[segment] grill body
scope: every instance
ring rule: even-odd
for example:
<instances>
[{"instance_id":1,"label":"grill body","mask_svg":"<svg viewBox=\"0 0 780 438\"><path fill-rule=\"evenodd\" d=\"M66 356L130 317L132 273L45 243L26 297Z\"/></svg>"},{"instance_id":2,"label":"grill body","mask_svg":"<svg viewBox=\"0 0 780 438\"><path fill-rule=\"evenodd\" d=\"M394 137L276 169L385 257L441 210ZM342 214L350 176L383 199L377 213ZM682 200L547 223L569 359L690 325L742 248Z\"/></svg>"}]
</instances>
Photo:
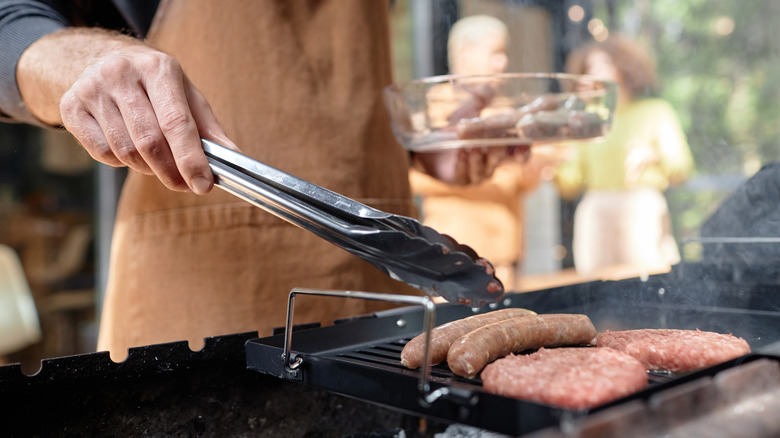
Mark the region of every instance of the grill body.
<instances>
[{"instance_id":1,"label":"grill body","mask_svg":"<svg viewBox=\"0 0 780 438\"><path fill-rule=\"evenodd\" d=\"M408 370L400 364L400 351L408 340L422 331L423 310L415 308L403 308L355 319L331 326L296 332L292 337L292 353L302 359L302 365L294 370L287 368L281 358L284 345L282 334L247 342L247 365L249 369L345 395L403 412L446 422L456 422L511 435L521 435L559 424L567 419L585 416L613 406L639 399L645 400L659 392L759 357L775 358L780 327L780 287L772 285L749 285L698 278L684 279L676 272L655 276L644 281L637 279L586 283L522 294L511 294L499 307L523 307L542 313L581 313L589 316L599 331L650 328L696 329L732 334L748 341L756 354L699 372L686 374L652 373L647 390L586 412L578 412L492 395L482 391L480 381L454 376L444 364L434 367L430 377L431 392L438 391L439 397L429 403L417 388L418 370ZM473 314L470 309L458 305L444 304L437 307L436 325Z\"/></svg>"},{"instance_id":2,"label":"grill body","mask_svg":"<svg viewBox=\"0 0 780 438\"><path fill-rule=\"evenodd\" d=\"M461 423L512 435L522 435L543 429L556 428L569 419L593 418L612 408L628 407L691 382L760 358L780 361L780 287L767 278L759 282L734 281L734 275L710 274L702 266L688 265L685 271L650 277L647 281L631 280L587 283L510 296L501 306L525 307L541 313L586 313L598 329L673 328L712 330L745 338L755 354L688 375L652 374L650 386L644 391L587 412L574 412L483 393L480 382L453 376L444 364L433 368L430 383L432 392L440 390L438 399L422 404L418 384L418 372L401 367L398 356L406 341L422 331L423 309L408 307L342 321L328 327L298 326L292 337L292 352L304 359L296 372L285 368L282 356L284 334L258 338L255 332L208 338L202 350L192 352L185 341L131 349L126 360L116 364L103 352L45 360L38 374L25 376L18 365L0 366L0 413L4 436L377 436L377 431L390 431L402 428L407 432L419 430L419 418L429 418L424 436L431 436L451 423ZM439 324L473 314L469 308L445 303L437 307L436 317Z\"/></svg>"}]
</instances>

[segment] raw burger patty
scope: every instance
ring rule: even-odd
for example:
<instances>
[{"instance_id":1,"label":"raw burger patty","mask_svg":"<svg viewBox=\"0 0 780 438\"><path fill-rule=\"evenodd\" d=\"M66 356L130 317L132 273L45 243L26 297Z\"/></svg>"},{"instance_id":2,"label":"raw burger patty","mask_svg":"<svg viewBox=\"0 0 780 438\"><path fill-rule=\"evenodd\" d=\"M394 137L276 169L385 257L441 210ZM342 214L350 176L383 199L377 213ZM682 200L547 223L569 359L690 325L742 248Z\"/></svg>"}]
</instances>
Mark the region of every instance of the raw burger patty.
<instances>
[{"instance_id":1,"label":"raw burger patty","mask_svg":"<svg viewBox=\"0 0 780 438\"><path fill-rule=\"evenodd\" d=\"M704 368L747 354L751 351L749 344L743 339L730 335L694 330L658 329L643 329L623 331L606 331L597 338L597 347L607 347L624 352L643 362L648 369L657 369L681 372Z\"/></svg>"},{"instance_id":2,"label":"raw burger patty","mask_svg":"<svg viewBox=\"0 0 780 438\"><path fill-rule=\"evenodd\" d=\"M575 410L588 409L622 397L645 388L648 381L646 369L642 363L628 355L608 348L569 348L539 349L536 353L512 355L497 360L485 367L481 374L484 390L491 393Z\"/></svg>"}]
</instances>

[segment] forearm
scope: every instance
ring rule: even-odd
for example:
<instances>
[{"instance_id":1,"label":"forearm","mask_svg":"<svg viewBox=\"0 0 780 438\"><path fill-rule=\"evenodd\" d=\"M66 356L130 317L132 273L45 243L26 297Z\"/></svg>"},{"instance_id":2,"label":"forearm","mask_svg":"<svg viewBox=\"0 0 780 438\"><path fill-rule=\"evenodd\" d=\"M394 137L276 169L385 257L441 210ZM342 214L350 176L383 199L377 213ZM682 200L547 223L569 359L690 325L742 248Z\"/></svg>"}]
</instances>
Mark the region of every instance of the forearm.
<instances>
[{"instance_id":1,"label":"forearm","mask_svg":"<svg viewBox=\"0 0 780 438\"><path fill-rule=\"evenodd\" d=\"M111 31L93 28L67 28L42 37L25 50L19 60L16 73L18 86L24 102L31 114L47 124L54 126L63 125L59 107L61 98L73 85L85 69L112 52L118 52L123 48L144 44L137 39Z\"/></svg>"}]
</instances>

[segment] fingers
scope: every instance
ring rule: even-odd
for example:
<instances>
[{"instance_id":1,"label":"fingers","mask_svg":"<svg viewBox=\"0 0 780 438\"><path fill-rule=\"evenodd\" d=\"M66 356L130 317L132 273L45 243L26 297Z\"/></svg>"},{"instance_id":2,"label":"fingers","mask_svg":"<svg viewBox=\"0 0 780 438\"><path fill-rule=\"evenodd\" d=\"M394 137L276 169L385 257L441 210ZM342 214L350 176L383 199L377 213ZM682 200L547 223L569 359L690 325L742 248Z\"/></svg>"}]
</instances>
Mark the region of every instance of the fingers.
<instances>
[{"instance_id":1,"label":"fingers","mask_svg":"<svg viewBox=\"0 0 780 438\"><path fill-rule=\"evenodd\" d=\"M113 167L121 167L125 165L114 154L98 122L92 116L89 112L73 94L66 94L63 98L60 105L63 123L64 127L81 143L93 159Z\"/></svg>"},{"instance_id":2,"label":"fingers","mask_svg":"<svg viewBox=\"0 0 780 438\"><path fill-rule=\"evenodd\" d=\"M112 135L107 135L108 140L119 159L129 167L143 173L156 175L167 187L174 189L182 189L183 180L178 173L171 171L176 165L159 127L154 112L147 96L138 87L128 91L113 103L109 108L116 109L101 118L105 120L122 120L116 128L103 127L104 132L108 134L116 131L126 135L112 139Z\"/></svg>"},{"instance_id":3,"label":"fingers","mask_svg":"<svg viewBox=\"0 0 780 438\"><path fill-rule=\"evenodd\" d=\"M141 173L154 174L169 189L177 191L191 191L198 194L208 193L213 187L213 178L199 138L205 137L237 150L236 146L230 141L204 98L187 79L178 63L169 56L143 47L129 53L111 56L86 69L79 79L61 100L60 111L64 125L96 160L112 166L127 166Z\"/></svg>"},{"instance_id":4,"label":"fingers","mask_svg":"<svg viewBox=\"0 0 780 438\"><path fill-rule=\"evenodd\" d=\"M482 176L485 172L486 164L486 154L480 153L481 151L478 149L469 148L462 151L463 160L465 169L465 179L460 183L465 184L473 184L481 181Z\"/></svg>"},{"instance_id":5,"label":"fingers","mask_svg":"<svg viewBox=\"0 0 780 438\"><path fill-rule=\"evenodd\" d=\"M509 149L505 147L496 147L494 148L489 148L487 152L484 153L485 156L484 161L484 168L481 174L482 179L486 179L490 177L498 166L508 155Z\"/></svg>"},{"instance_id":6,"label":"fingers","mask_svg":"<svg viewBox=\"0 0 780 438\"><path fill-rule=\"evenodd\" d=\"M455 178L452 184L462 185L477 184L485 180L490 177L498 166L505 158L509 156L511 149L506 147L485 147L481 148L466 148L459 150L458 161L456 165Z\"/></svg>"},{"instance_id":7,"label":"fingers","mask_svg":"<svg viewBox=\"0 0 780 438\"><path fill-rule=\"evenodd\" d=\"M201 145L198 127L191 111L185 87L189 85L177 62L172 59L164 59L158 62L157 70L151 70L149 76L145 78L147 86L146 90L160 130L168 146L174 161L174 166L164 169L166 177L178 176L184 180L192 191L197 194L206 194L213 188L213 177Z\"/></svg>"},{"instance_id":8,"label":"fingers","mask_svg":"<svg viewBox=\"0 0 780 438\"><path fill-rule=\"evenodd\" d=\"M441 151L425 153L420 153L414 154L414 165L424 172L444 182L453 184L460 178L456 173L459 168L457 164L459 152L455 148Z\"/></svg>"},{"instance_id":9,"label":"fingers","mask_svg":"<svg viewBox=\"0 0 780 438\"><path fill-rule=\"evenodd\" d=\"M509 146L507 149L507 157L515 159L522 163L527 162L531 157L531 147L528 145L520 145L516 146Z\"/></svg>"},{"instance_id":10,"label":"fingers","mask_svg":"<svg viewBox=\"0 0 780 438\"><path fill-rule=\"evenodd\" d=\"M495 146L493 147L484 147L453 149L429 153L421 153L415 154L415 164L428 174L444 182L454 185L464 185L477 184L491 177L496 168L506 159L512 157L518 157L525 162L530 153L530 148L526 146Z\"/></svg>"}]
</instances>

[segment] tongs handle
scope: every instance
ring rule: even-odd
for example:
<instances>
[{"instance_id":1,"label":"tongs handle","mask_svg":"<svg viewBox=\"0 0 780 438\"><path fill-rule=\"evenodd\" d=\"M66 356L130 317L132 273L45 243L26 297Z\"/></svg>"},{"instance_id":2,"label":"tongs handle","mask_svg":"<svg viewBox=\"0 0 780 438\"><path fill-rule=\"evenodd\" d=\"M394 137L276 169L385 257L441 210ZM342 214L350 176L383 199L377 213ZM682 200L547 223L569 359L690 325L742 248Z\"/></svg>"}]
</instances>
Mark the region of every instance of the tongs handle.
<instances>
[{"instance_id":1,"label":"tongs handle","mask_svg":"<svg viewBox=\"0 0 780 438\"><path fill-rule=\"evenodd\" d=\"M202 139L202 144L211 168L217 177L216 184L232 192L249 190L262 196L263 208L267 207L301 225L314 221L319 224L329 226L331 221L350 223L361 223L365 219L385 219L389 214L372 208L346 197L301 179L208 140Z\"/></svg>"}]
</instances>

